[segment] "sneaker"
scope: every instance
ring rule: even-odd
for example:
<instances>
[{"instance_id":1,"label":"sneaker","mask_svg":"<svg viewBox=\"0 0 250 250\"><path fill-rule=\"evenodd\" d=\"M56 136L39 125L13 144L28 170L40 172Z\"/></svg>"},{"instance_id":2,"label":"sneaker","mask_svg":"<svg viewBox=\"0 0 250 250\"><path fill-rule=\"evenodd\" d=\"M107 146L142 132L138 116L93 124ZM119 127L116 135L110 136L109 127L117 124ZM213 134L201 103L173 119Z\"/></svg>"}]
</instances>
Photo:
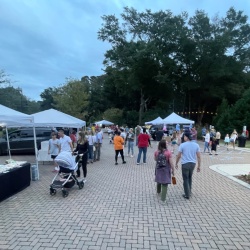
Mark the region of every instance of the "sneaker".
<instances>
[{"instance_id":1,"label":"sneaker","mask_svg":"<svg viewBox=\"0 0 250 250\"><path fill-rule=\"evenodd\" d=\"M219 155L217 153L214 155Z\"/></svg>"},{"instance_id":2,"label":"sneaker","mask_svg":"<svg viewBox=\"0 0 250 250\"><path fill-rule=\"evenodd\" d=\"M135 156L131 155L131 159L132 158Z\"/></svg>"},{"instance_id":3,"label":"sneaker","mask_svg":"<svg viewBox=\"0 0 250 250\"><path fill-rule=\"evenodd\" d=\"M85 183L87 181L86 178L83 178L82 182L83 181Z\"/></svg>"},{"instance_id":4,"label":"sneaker","mask_svg":"<svg viewBox=\"0 0 250 250\"><path fill-rule=\"evenodd\" d=\"M140 163L137 163L137 165L140 165Z\"/></svg>"},{"instance_id":5,"label":"sneaker","mask_svg":"<svg viewBox=\"0 0 250 250\"><path fill-rule=\"evenodd\" d=\"M59 166L56 166L55 169L57 171L61 170L60 169Z\"/></svg>"},{"instance_id":6,"label":"sneaker","mask_svg":"<svg viewBox=\"0 0 250 250\"><path fill-rule=\"evenodd\" d=\"M164 205L168 204L167 203L167 202L168 201L164 200L165 201L161 200L161 204Z\"/></svg>"},{"instance_id":7,"label":"sneaker","mask_svg":"<svg viewBox=\"0 0 250 250\"><path fill-rule=\"evenodd\" d=\"M185 194L181 195L186 199L188 199L190 198L185 195Z\"/></svg>"},{"instance_id":8,"label":"sneaker","mask_svg":"<svg viewBox=\"0 0 250 250\"><path fill-rule=\"evenodd\" d=\"M126 161L123 161L122 164L126 164Z\"/></svg>"},{"instance_id":9,"label":"sneaker","mask_svg":"<svg viewBox=\"0 0 250 250\"><path fill-rule=\"evenodd\" d=\"M142 163L145 165L146 163L147 162Z\"/></svg>"},{"instance_id":10,"label":"sneaker","mask_svg":"<svg viewBox=\"0 0 250 250\"><path fill-rule=\"evenodd\" d=\"M117 161L115 164L116 165L118 165Z\"/></svg>"},{"instance_id":11,"label":"sneaker","mask_svg":"<svg viewBox=\"0 0 250 250\"><path fill-rule=\"evenodd\" d=\"M209 155L212 155L212 153L209 153Z\"/></svg>"}]
</instances>

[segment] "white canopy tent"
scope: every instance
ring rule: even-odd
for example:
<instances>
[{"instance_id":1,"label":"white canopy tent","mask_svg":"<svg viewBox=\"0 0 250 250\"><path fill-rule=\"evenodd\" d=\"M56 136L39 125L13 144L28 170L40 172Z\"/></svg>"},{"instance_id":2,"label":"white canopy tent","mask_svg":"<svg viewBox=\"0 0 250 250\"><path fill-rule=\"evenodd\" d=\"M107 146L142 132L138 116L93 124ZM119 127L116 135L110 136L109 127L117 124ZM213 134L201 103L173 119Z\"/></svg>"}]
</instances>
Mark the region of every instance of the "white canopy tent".
<instances>
[{"instance_id":1,"label":"white canopy tent","mask_svg":"<svg viewBox=\"0 0 250 250\"><path fill-rule=\"evenodd\" d=\"M61 127L78 128L82 128L80 127L86 126L86 122L84 121L64 113L56 110L54 109L50 109L48 110L47 110L32 114L32 115L34 118L34 123L36 127Z\"/></svg>"},{"instance_id":2,"label":"white canopy tent","mask_svg":"<svg viewBox=\"0 0 250 250\"><path fill-rule=\"evenodd\" d=\"M168 116L164 119L163 120L164 124L194 124L194 121L184 118L180 116L173 112L173 113Z\"/></svg>"},{"instance_id":3,"label":"white canopy tent","mask_svg":"<svg viewBox=\"0 0 250 250\"><path fill-rule=\"evenodd\" d=\"M103 120L95 122L95 124L100 125L105 125L110 126L108 125L113 125L115 124L111 122L106 120Z\"/></svg>"},{"instance_id":4,"label":"white canopy tent","mask_svg":"<svg viewBox=\"0 0 250 250\"><path fill-rule=\"evenodd\" d=\"M38 169L37 151L36 136L34 124L34 120L33 116L25 114L20 112L4 106L0 104L0 125L1 127L5 127L6 131L7 146L8 146L9 157L11 158L10 145L9 143L8 128L13 127L33 127L34 139L34 144L36 159L36 164ZM39 177L39 170L38 172L38 179Z\"/></svg>"},{"instance_id":5,"label":"white canopy tent","mask_svg":"<svg viewBox=\"0 0 250 250\"><path fill-rule=\"evenodd\" d=\"M147 122L144 123L148 125L153 125L164 124L164 122L162 118L160 117L157 118L151 121Z\"/></svg>"}]
</instances>

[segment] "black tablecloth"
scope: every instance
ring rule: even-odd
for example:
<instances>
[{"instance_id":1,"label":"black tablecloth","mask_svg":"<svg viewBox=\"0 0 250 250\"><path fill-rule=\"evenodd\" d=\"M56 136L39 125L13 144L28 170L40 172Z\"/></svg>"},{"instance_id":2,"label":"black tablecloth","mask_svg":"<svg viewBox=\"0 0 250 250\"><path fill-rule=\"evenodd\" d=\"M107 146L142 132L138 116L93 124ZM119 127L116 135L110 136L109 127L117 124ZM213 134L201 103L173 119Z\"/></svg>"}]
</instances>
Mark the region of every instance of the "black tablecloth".
<instances>
[{"instance_id":1,"label":"black tablecloth","mask_svg":"<svg viewBox=\"0 0 250 250\"><path fill-rule=\"evenodd\" d=\"M10 170L8 173L1 173L0 176L0 201L1 201L13 195L22 190L30 185L31 177L30 167L30 163L26 163L21 166L21 167Z\"/></svg>"}]
</instances>

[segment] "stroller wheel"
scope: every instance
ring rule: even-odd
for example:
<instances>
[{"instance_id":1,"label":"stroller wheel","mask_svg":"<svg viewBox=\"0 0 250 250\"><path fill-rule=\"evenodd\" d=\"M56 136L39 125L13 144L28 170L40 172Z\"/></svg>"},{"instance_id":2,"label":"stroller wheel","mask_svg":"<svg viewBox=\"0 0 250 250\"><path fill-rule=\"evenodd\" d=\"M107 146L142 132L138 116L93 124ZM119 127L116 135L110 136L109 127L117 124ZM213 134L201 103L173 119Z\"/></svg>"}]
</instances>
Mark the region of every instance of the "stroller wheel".
<instances>
[{"instance_id":1,"label":"stroller wheel","mask_svg":"<svg viewBox=\"0 0 250 250\"><path fill-rule=\"evenodd\" d=\"M56 194L56 189L50 188L50 195L53 196Z\"/></svg>"},{"instance_id":2,"label":"stroller wheel","mask_svg":"<svg viewBox=\"0 0 250 250\"><path fill-rule=\"evenodd\" d=\"M62 190L62 194L63 198L66 198L68 195L69 194L68 191L64 190Z\"/></svg>"},{"instance_id":3,"label":"stroller wheel","mask_svg":"<svg viewBox=\"0 0 250 250\"><path fill-rule=\"evenodd\" d=\"M84 182L82 181L80 181L78 185L80 190L81 189L84 187Z\"/></svg>"}]
</instances>

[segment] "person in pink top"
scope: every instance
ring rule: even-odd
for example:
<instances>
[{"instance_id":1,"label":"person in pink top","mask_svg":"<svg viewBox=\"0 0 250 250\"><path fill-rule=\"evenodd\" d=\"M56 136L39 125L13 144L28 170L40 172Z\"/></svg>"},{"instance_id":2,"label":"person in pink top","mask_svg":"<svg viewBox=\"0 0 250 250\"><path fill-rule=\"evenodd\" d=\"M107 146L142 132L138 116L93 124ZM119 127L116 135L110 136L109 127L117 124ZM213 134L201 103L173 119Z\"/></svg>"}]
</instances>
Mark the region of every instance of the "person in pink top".
<instances>
[{"instance_id":1,"label":"person in pink top","mask_svg":"<svg viewBox=\"0 0 250 250\"><path fill-rule=\"evenodd\" d=\"M138 139L138 147L139 151L137 159L137 165L141 164L140 163L141 157L142 152L143 154L143 163L146 164L146 157L147 151L147 147L150 145L151 148L150 137L146 132L146 128L143 128L143 133L139 134Z\"/></svg>"}]
</instances>

